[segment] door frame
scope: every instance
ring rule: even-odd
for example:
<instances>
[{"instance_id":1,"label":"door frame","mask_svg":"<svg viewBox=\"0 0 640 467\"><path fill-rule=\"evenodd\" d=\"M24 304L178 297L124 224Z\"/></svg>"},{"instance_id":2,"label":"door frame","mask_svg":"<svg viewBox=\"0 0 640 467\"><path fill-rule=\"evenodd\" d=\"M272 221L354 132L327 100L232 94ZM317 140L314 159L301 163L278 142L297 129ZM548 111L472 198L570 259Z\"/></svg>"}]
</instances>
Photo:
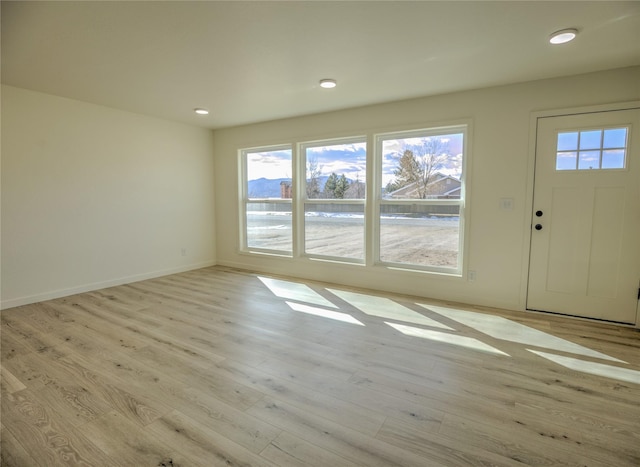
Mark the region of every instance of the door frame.
<instances>
[{"instance_id":1,"label":"door frame","mask_svg":"<svg viewBox=\"0 0 640 467\"><path fill-rule=\"evenodd\" d=\"M529 144L528 153L525 207L525 213L523 225L523 244L521 280L520 301L522 310L536 312L527 309L527 305L532 231L531 227L534 208L535 170L538 120L541 118L578 115L588 113L604 112L635 109L640 107L640 101L629 101L625 102L607 104L544 110L531 112L529 126ZM640 328L640 301L636 310L636 318L635 323L632 327ZM587 318L574 317L578 319L589 319Z\"/></svg>"}]
</instances>

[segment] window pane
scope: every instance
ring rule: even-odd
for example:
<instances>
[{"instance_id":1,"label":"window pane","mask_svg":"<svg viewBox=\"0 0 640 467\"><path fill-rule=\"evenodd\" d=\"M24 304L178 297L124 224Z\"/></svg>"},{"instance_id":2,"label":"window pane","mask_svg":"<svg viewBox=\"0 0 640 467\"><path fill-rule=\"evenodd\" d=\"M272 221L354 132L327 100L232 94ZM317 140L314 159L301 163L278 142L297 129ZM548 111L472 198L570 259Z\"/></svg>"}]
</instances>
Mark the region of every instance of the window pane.
<instances>
[{"instance_id":1,"label":"window pane","mask_svg":"<svg viewBox=\"0 0 640 467\"><path fill-rule=\"evenodd\" d=\"M604 134L603 145L604 148L622 148L626 147L627 128L617 128L613 129L604 130Z\"/></svg>"},{"instance_id":2,"label":"window pane","mask_svg":"<svg viewBox=\"0 0 640 467\"><path fill-rule=\"evenodd\" d=\"M380 206L381 210L380 221L380 261L412 265L439 267L456 269L458 265L460 230L459 206L399 205L385 205Z\"/></svg>"},{"instance_id":3,"label":"window pane","mask_svg":"<svg viewBox=\"0 0 640 467\"><path fill-rule=\"evenodd\" d=\"M392 139L386 139L382 141L382 196L386 199L459 199L461 195L461 183L463 155L463 133L431 135Z\"/></svg>"},{"instance_id":4,"label":"window pane","mask_svg":"<svg viewBox=\"0 0 640 467\"><path fill-rule=\"evenodd\" d=\"M627 128L611 128L611 129L583 131L579 133L579 145L581 150L577 153L573 150L577 141L578 132L558 133L556 161L556 170L576 170L619 169L625 167Z\"/></svg>"},{"instance_id":5,"label":"window pane","mask_svg":"<svg viewBox=\"0 0 640 467\"><path fill-rule=\"evenodd\" d=\"M578 152L559 152L556 156L556 170L576 170L576 166L578 161Z\"/></svg>"},{"instance_id":6,"label":"window pane","mask_svg":"<svg viewBox=\"0 0 640 467\"><path fill-rule=\"evenodd\" d=\"M270 250L291 253L293 244L292 233L292 152L290 148L249 151L243 153L246 170L246 177L243 181L245 191L247 198L244 202L245 211L244 218L246 248ZM287 200L278 202L251 202L258 199L272 199Z\"/></svg>"},{"instance_id":7,"label":"window pane","mask_svg":"<svg viewBox=\"0 0 640 467\"><path fill-rule=\"evenodd\" d=\"M616 149L614 150L604 150L602 158L602 169L620 169L624 168L625 164L625 149Z\"/></svg>"},{"instance_id":8,"label":"window pane","mask_svg":"<svg viewBox=\"0 0 640 467\"><path fill-rule=\"evenodd\" d=\"M330 204L314 203L305 205L305 252L309 254L358 259L364 260L364 204Z\"/></svg>"},{"instance_id":9,"label":"window pane","mask_svg":"<svg viewBox=\"0 0 640 467\"><path fill-rule=\"evenodd\" d=\"M366 141L313 146L305 146L306 180L306 194L308 199L365 199L366 191Z\"/></svg>"},{"instance_id":10,"label":"window pane","mask_svg":"<svg viewBox=\"0 0 640 467\"><path fill-rule=\"evenodd\" d=\"M579 158L578 169L581 170L600 169L600 151L581 151L579 154Z\"/></svg>"},{"instance_id":11,"label":"window pane","mask_svg":"<svg viewBox=\"0 0 640 467\"><path fill-rule=\"evenodd\" d=\"M589 131L584 131L580 132L580 150L591 149L599 149L601 146L601 142L602 130L593 130Z\"/></svg>"},{"instance_id":12,"label":"window pane","mask_svg":"<svg viewBox=\"0 0 640 467\"><path fill-rule=\"evenodd\" d=\"M557 151L575 151L578 147L578 132L569 132L565 133L558 133Z\"/></svg>"},{"instance_id":13,"label":"window pane","mask_svg":"<svg viewBox=\"0 0 640 467\"><path fill-rule=\"evenodd\" d=\"M246 153L247 177L247 194L249 198L291 198L292 172L292 154L290 149Z\"/></svg>"},{"instance_id":14,"label":"window pane","mask_svg":"<svg viewBox=\"0 0 640 467\"><path fill-rule=\"evenodd\" d=\"M291 203L246 203L246 231L247 247L254 248L268 249L291 252L292 250L292 220Z\"/></svg>"},{"instance_id":15,"label":"window pane","mask_svg":"<svg viewBox=\"0 0 640 467\"><path fill-rule=\"evenodd\" d=\"M558 152L556 159L556 170L575 170L577 163L577 152Z\"/></svg>"}]
</instances>

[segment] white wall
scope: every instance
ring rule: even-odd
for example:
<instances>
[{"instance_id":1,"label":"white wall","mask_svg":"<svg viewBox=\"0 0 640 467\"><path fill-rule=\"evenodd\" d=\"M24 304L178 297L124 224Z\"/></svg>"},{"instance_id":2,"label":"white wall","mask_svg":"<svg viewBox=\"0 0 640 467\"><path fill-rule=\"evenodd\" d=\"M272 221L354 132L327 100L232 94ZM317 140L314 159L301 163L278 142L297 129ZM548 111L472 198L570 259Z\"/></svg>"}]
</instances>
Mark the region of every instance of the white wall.
<instances>
[{"instance_id":1,"label":"white wall","mask_svg":"<svg viewBox=\"0 0 640 467\"><path fill-rule=\"evenodd\" d=\"M218 264L364 287L476 304L522 310L525 306L526 279L530 215L532 155L530 151L530 118L534 111L640 100L640 66L566 78L532 82L411 100L215 131L215 147L217 255ZM466 268L477 271L477 281L428 274L396 271L385 268L326 263L301 258L289 259L238 253L239 224L238 187L238 149L273 144L293 143L331 137L367 134L394 129L422 128L458 119L472 119L471 152L469 231ZM500 198L513 198L514 210L499 210Z\"/></svg>"},{"instance_id":2,"label":"white wall","mask_svg":"<svg viewBox=\"0 0 640 467\"><path fill-rule=\"evenodd\" d=\"M2 308L213 264L215 259L213 135L211 131L85 103L2 85L2 157L1 228Z\"/></svg>"}]
</instances>

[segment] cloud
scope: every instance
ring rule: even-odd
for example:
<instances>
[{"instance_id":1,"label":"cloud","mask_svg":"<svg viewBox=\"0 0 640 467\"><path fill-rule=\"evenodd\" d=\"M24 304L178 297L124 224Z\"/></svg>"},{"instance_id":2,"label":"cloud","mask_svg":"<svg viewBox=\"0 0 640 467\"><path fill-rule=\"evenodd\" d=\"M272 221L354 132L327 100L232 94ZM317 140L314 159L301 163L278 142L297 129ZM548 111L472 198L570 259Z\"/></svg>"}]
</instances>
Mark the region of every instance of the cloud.
<instances>
[{"instance_id":1,"label":"cloud","mask_svg":"<svg viewBox=\"0 0 640 467\"><path fill-rule=\"evenodd\" d=\"M366 154L366 145L365 141L360 143L340 144L332 145L311 147L307 147L306 150L307 154L320 154L325 155L330 154L341 155L344 157L349 157L348 153L357 153Z\"/></svg>"},{"instance_id":2,"label":"cloud","mask_svg":"<svg viewBox=\"0 0 640 467\"><path fill-rule=\"evenodd\" d=\"M306 148L306 154L307 160L312 160L317 163L322 175L327 175L333 173L340 175L344 174L348 178L353 179L358 178L362 180L366 175L366 164L367 160L366 147L366 142L360 143L342 144L312 147Z\"/></svg>"},{"instance_id":3,"label":"cloud","mask_svg":"<svg viewBox=\"0 0 640 467\"><path fill-rule=\"evenodd\" d=\"M388 139L382 141L382 182L383 186L394 178L393 172L397 168L399 159L403 151L410 148L418 154L426 141L430 139L438 139L445 144L450 155L445 162L438 170L444 174L460 177L462 171L463 133L445 134L441 135ZM353 180L365 181L366 175L367 154L365 142L331 144L306 147L305 152L307 161L312 160L317 163L322 175L326 176L332 173L345 176ZM280 150L256 152L247 154L247 168L249 180L260 178L274 179L292 177L292 151L287 149Z\"/></svg>"},{"instance_id":4,"label":"cloud","mask_svg":"<svg viewBox=\"0 0 640 467\"><path fill-rule=\"evenodd\" d=\"M247 153L247 158L249 163L270 164L279 164L286 163L291 164L292 155L291 150L282 150L278 151L274 151L253 153Z\"/></svg>"},{"instance_id":5,"label":"cloud","mask_svg":"<svg viewBox=\"0 0 640 467\"><path fill-rule=\"evenodd\" d=\"M292 174L292 154L291 150L279 150L275 151L268 151L252 153L247 153L247 174L248 180L253 180L261 178L273 179L286 178L290 178Z\"/></svg>"}]
</instances>

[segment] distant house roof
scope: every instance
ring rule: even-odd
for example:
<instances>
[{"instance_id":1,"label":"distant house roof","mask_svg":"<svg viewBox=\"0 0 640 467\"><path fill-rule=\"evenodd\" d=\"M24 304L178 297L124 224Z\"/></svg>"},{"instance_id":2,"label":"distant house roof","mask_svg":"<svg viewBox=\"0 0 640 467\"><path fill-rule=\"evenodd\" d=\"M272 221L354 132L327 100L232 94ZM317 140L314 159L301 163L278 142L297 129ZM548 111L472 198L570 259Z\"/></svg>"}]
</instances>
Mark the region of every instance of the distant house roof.
<instances>
[{"instance_id":1,"label":"distant house roof","mask_svg":"<svg viewBox=\"0 0 640 467\"><path fill-rule=\"evenodd\" d=\"M427 198L436 199L459 198L461 194L461 184L460 180L452 176L436 172L432 177L431 181L427 185ZM387 198L403 199L410 198L419 198L417 181L405 186L386 195Z\"/></svg>"}]
</instances>

